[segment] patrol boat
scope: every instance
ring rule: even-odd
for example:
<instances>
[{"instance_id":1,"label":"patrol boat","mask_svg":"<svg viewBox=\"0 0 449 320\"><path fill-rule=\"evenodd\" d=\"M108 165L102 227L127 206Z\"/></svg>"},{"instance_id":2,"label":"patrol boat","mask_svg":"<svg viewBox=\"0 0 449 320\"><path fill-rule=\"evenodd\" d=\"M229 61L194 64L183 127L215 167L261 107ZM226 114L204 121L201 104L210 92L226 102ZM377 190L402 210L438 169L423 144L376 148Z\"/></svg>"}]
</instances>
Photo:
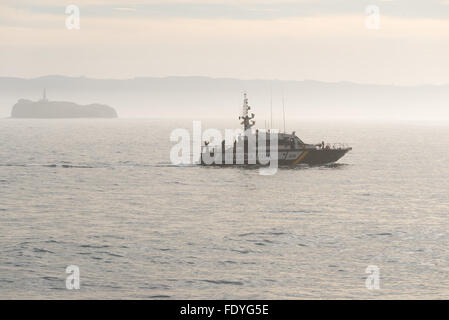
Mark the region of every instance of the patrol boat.
<instances>
[{"instance_id":1,"label":"patrol boat","mask_svg":"<svg viewBox=\"0 0 449 320\"><path fill-rule=\"evenodd\" d=\"M353 148L341 143L330 144L323 142L316 144L309 144L305 143L293 132L290 134L273 132L273 130L251 129L255 124L255 113L249 114L250 107L248 103L247 93L244 93L243 109L242 116L239 117L243 126L244 132L236 137L231 146L227 146L224 140L218 145L212 146L209 141L205 141L201 149L200 165L217 165L221 166L238 165L268 165L267 160L272 156L277 156L277 161L279 166L288 166L307 165L312 166L330 164L336 162ZM274 137L277 137L277 145L273 144L272 142Z\"/></svg>"}]
</instances>

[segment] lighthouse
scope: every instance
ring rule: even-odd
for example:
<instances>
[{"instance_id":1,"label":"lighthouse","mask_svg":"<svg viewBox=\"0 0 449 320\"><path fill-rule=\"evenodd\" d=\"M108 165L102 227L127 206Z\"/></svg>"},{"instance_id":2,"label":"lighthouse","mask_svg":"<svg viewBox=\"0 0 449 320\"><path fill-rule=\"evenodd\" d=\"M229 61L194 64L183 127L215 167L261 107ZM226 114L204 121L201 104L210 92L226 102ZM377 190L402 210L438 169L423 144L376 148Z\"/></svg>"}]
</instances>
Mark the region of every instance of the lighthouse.
<instances>
[{"instance_id":1,"label":"lighthouse","mask_svg":"<svg viewBox=\"0 0 449 320\"><path fill-rule=\"evenodd\" d=\"M44 88L43 93L42 101L48 101L46 95L46 88Z\"/></svg>"}]
</instances>

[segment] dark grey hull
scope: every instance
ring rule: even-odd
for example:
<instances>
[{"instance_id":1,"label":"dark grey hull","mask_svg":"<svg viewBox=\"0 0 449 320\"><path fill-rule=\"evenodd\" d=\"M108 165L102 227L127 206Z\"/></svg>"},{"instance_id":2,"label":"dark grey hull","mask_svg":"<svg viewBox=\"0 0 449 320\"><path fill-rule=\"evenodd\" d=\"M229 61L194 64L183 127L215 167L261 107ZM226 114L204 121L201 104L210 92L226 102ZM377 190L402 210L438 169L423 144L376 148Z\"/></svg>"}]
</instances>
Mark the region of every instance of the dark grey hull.
<instances>
[{"instance_id":1,"label":"dark grey hull","mask_svg":"<svg viewBox=\"0 0 449 320\"><path fill-rule=\"evenodd\" d=\"M336 162L353 148L347 148L313 149L295 150L291 150L287 152L280 152L278 163L279 166L285 166L308 165L312 166L330 164ZM269 165L266 163L262 162L257 159L248 160L248 156L246 153L243 160L237 161L235 155L231 161L224 161L225 155L224 153L219 157L215 157L214 161L205 161L202 154L200 163L203 165L209 166L213 165L218 166L247 165ZM212 153L209 153L211 158L217 156ZM288 154L294 154L294 158L290 158Z\"/></svg>"},{"instance_id":2,"label":"dark grey hull","mask_svg":"<svg viewBox=\"0 0 449 320\"><path fill-rule=\"evenodd\" d=\"M310 150L308 153L300 163L304 164L313 165L321 165L333 163L337 161L341 158L348 152L353 148L346 148L344 149L326 149Z\"/></svg>"}]
</instances>

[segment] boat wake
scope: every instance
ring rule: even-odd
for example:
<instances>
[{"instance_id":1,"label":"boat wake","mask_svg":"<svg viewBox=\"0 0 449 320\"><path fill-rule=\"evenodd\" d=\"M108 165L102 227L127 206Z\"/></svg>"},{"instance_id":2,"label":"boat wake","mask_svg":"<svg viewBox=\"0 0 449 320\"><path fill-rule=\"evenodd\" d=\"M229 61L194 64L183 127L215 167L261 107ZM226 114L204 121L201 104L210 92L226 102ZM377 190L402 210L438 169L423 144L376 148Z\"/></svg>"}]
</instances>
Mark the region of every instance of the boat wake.
<instances>
[{"instance_id":1,"label":"boat wake","mask_svg":"<svg viewBox=\"0 0 449 320\"><path fill-rule=\"evenodd\" d=\"M195 167L199 164L181 164L177 165L169 163L143 164L129 164L131 163L123 164L72 164L65 162L61 163L50 163L46 164L32 163L0 163L0 167L27 167L31 168L35 167L50 168L78 169L98 169L133 168L147 168L168 167Z\"/></svg>"}]
</instances>

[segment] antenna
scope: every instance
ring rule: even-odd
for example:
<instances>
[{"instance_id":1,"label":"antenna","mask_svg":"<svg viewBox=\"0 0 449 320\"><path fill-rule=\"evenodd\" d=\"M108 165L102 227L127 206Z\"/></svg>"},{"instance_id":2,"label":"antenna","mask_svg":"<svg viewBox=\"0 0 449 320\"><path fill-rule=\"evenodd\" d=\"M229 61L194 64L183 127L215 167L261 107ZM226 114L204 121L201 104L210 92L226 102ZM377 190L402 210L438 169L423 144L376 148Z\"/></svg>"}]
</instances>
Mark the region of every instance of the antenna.
<instances>
[{"instance_id":1,"label":"antenna","mask_svg":"<svg viewBox=\"0 0 449 320\"><path fill-rule=\"evenodd\" d=\"M251 116L248 116L248 112L251 108L248 104L248 100L246 92L245 91L244 96L243 107L242 116L239 117L239 120L244 120L240 123L244 126L244 129L245 131L251 128L255 124L255 120L251 120L255 117L254 113L251 113Z\"/></svg>"},{"instance_id":2,"label":"antenna","mask_svg":"<svg viewBox=\"0 0 449 320\"><path fill-rule=\"evenodd\" d=\"M283 114L283 119L284 133L286 132L285 117L285 108L284 93L284 89L282 89L282 98Z\"/></svg>"},{"instance_id":3,"label":"antenna","mask_svg":"<svg viewBox=\"0 0 449 320\"><path fill-rule=\"evenodd\" d=\"M270 82L270 128L274 127L273 126L273 121L272 104L272 82Z\"/></svg>"}]
</instances>

